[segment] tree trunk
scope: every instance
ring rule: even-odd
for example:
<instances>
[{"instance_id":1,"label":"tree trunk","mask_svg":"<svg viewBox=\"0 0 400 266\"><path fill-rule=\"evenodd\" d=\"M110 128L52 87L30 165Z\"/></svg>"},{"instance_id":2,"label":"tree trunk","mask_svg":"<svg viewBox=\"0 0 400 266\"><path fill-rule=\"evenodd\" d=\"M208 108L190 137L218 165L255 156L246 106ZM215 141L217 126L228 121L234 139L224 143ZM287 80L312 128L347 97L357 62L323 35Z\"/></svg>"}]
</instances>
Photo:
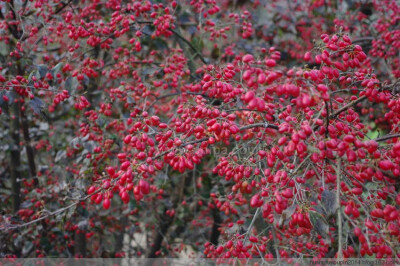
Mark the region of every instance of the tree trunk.
<instances>
[{"instance_id":1,"label":"tree trunk","mask_svg":"<svg viewBox=\"0 0 400 266\"><path fill-rule=\"evenodd\" d=\"M18 211L20 206L20 191L21 169L20 146L20 135L19 128L20 130L19 111L20 107L19 103L14 103L12 107L11 117L10 130L12 141L11 145L10 168L12 200L12 209L14 213Z\"/></svg>"},{"instance_id":2,"label":"tree trunk","mask_svg":"<svg viewBox=\"0 0 400 266\"><path fill-rule=\"evenodd\" d=\"M168 230L172 223L172 218L166 215L165 214L163 218L160 222L160 226L156 236L150 249L146 257L149 258L157 258L156 252L160 250L162 245L163 240L165 235L167 234Z\"/></svg>"},{"instance_id":3,"label":"tree trunk","mask_svg":"<svg viewBox=\"0 0 400 266\"><path fill-rule=\"evenodd\" d=\"M220 232L219 228L222 221L219 211L217 207L214 207L212 211L212 215L214 220L212 229L210 237L210 243L212 243L214 245L218 245L219 238L220 234Z\"/></svg>"},{"instance_id":4,"label":"tree trunk","mask_svg":"<svg viewBox=\"0 0 400 266\"><path fill-rule=\"evenodd\" d=\"M175 219L175 217L171 217L167 215L163 214L161 217L160 222L159 229L151 247L151 248L147 254L146 258L155 258L157 257L155 253L161 248L164 237L166 237L168 232L169 227L174 223ZM179 182L177 187L172 187L172 189L176 192L172 192L171 196L172 194L173 209L176 210L177 206L182 200L184 192L186 177L186 175L182 175L178 181ZM177 194L176 191L178 192Z\"/></svg>"},{"instance_id":5,"label":"tree trunk","mask_svg":"<svg viewBox=\"0 0 400 266\"><path fill-rule=\"evenodd\" d=\"M79 232L75 232L75 240L74 251L75 255L80 255L78 256L86 257L86 230L79 230Z\"/></svg>"},{"instance_id":6,"label":"tree trunk","mask_svg":"<svg viewBox=\"0 0 400 266\"><path fill-rule=\"evenodd\" d=\"M27 119L24 111L21 111L21 121L26 150L29 168L30 176L34 181L35 188L38 184L38 180L37 176L36 167L34 159L34 151L30 143L31 141L29 134L29 127Z\"/></svg>"}]
</instances>

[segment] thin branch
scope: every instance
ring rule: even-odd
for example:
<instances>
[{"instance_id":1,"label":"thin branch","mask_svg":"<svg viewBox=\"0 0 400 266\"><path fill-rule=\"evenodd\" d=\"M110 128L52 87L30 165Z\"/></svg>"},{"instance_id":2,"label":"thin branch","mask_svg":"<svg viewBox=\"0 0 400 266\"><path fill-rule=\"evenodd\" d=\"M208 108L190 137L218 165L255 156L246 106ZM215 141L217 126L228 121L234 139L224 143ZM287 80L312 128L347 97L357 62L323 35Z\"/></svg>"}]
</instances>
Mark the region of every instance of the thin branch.
<instances>
[{"instance_id":1,"label":"thin branch","mask_svg":"<svg viewBox=\"0 0 400 266\"><path fill-rule=\"evenodd\" d=\"M255 124L254 124L246 126L240 128L240 131L253 128L260 127L271 128L277 130L279 129L279 126L273 124L265 123L257 123Z\"/></svg>"},{"instance_id":2,"label":"thin branch","mask_svg":"<svg viewBox=\"0 0 400 266\"><path fill-rule=\"evenodd\" d=\"M329 130L328 131L329 126L330 114L328 104L329 103L325 102L325 107L327 114L326 124L325 129L325 138L329 137L328 136Z\"/></svg>"},{"instance_id":3,"label":"thin branch","mask_svg":"<svg viewBox=\"0 0 400 266\"><path fill-rule=\"evenodd\" d=\"M336 196L336 201L338 202L339 206L337 213L337 217L338 237L338 250L337 257L338 259L342 259L343 258L342 245L342 221L340 203L340 179L341 171L340 167L341 161L339 157L337 164L336 171L336 183L337 187Z\"/></svg>"},{"instance_id":4,"label":"thin branch","mask_svg":"<svg viewBox=\"0 0 400 266\"><path fill-rule=\"evenodd\" d=\"M335 118L341 113L345 111L355 105L367 98L367 97L368 96L364 95L359 98L355 100L344 106L335 112L331 115L329 117L330 119L334 119ZM398 82L398 80L396 80L396 81L389 85L383 86L381 86L380 90L386 90L391 88L397 84Z\"/></svg>"},{"instance_id":5,"label":"thin branch","mask_svg":"<svg viewBox=\"0 0 400 266\"><path fill-rule=\"evenodd\" d=\"M276 256L279 261L280 257L280 256L277 243L278 242L277 239L276 232L274 226L271 229L271 230L273 238L273 247L275 250Z\"/></svg>"},{"instance_id":6,"label":"thin branch","mask_svg":"<svg viewBox=\"0 0 400 266\"><path fill-rule=\"evenodd\" d=\"M190 42L179 33L176 31L172 29L168 29L172 32L180 39L188 45L195 53L195 55L199 56L199 57L204 64L208 64L204 57L203 56Z\"/></svg>"},{"instance_id":7,"label":"thin branch","mask_svg":"<svg viewBox=\"0 0 400 266\"><path fill-rule=\"evenodd\" d=\"M156 100L150 104L150 105L147 109L148 112L159 100L166 98L180 95L184 94L193 95L199 95L205 98L208 98L208 96L204 94L200 93L192 92L175 92L177 93L172 93L160 96L158 96L158 97L154 95L156 98Z\"/></svg>"},{"instance_id":8,"label":"thin branch","mask_svg":"<svg viewBox=\"0 0 400 266\"><path fill-rule=\"evenodd\" d=\"M368 97L364 95L364 96L361 97L356 100L355 100L344 106L335 112L331 115L329 117L330 119L334 119L335 118L340 114L348 109L362 101Z\"/></svg>"},{"instance_id":9,"label":"thin branch","mask_svg":"<svg viewBox=\"0 0 400 266\"><path fill-rule=\"evenodd\" d=\"M244 126L238 129L241 131L253 128L259 127L270 128L278 130L280 128L276 125L267 123L255 123L257 124L247 125L249 126ZM200 143L206 141L208 141L209 138L207 137L205 138L204 138L192 141L185 143L184 143L179 147L184 147L188 145ZM172 148L152 158L152 160L155 160L167 154L177 148Z\"/></svg>"},{"instance_id":10,"label":"thin branch","mask_svg":"<svg viewBox=\"0 0 400 266\"><path fill-rule=\"evenodd\" d=\"M76 200L76 201L67 206L52 212L49 212L45 215L36 219L23 224L19 224L15 225L14 224L0 228L0 232L2 229L3 231L12 229L16 229L28 226L29 225L36 223L45 219L51 216L54 216L64 212L80 203L81 202L86 200L87 199L103 190L103 188L102 187L97 190L91 194L87 195L86 196ZM115 182L119 180L121 178L119 177L115 179Z\"/></svg>"},{"instance_id":11,"label":"thin branch","mask_svg":"<svg viewBox=\"0 0 400 266\"><path fill-rule=\"evenodd\" d=\"M353 43L354 45L354 43L363 42L370 42L374 40L375 40L375 38L371 36L367 36L359 38L358 38L352 41Z\"/></svg>"},{"instance_id":12,"label":"thin branch","mask_svg":"<svg viewBox=\"0 0 400 266\"><path fill-rule=\"evenodd\" d=\"M400 134L394 134L392 135L386 135L382 137L374 139L375 141L379 142L388 140L393 138L397 138L400 137Z\"/></svg>"},{"instance_id":13,"label":"thin branch","mask_svg":"<svg viewBox=\"0 0 400 266\"><path fill-rule=\"evenodd\" d=\"M26 223L17 225L13 225L1 228L0 230L4 230L21 228L38 222L43 220L51 216L53 216L61 213L73 207L83 200L78 200L78 201L71 204L63 208L57 210L53 212L50 212L46 215L31 221Z\"/></svg>"},{"instance_id":14,"label":"thin branch","mask_svg":"<svg viewBox=\"0 0 400 266\"><path fill-rule=\"evenodd\" d=\"M67 1L69 2L63 3L62 3L60 7L57 9L55 11L53 15L55 15L59 13L66 7L71 3L72 3L72 0ZM29 38L29 35L24 35L20 40L21 42L24 41ZM41 24L37 27L39 31L40 30L44 27L44 24Z\"/></svg>"},{"instance_id":15,"label":"thin branch","mask_svg":"<svg viewBox=\"0 0 400 266\"><path fill-rule=\"evenodd\" d=\"M266 113L266 111L252 110L254 109L244 108L238 108L236 109L230 109L224 110L222 111L229 112L244 111L257 112L262 113Z\"/></svg>"},{"instance_id":16,"label":"thin branch","mask_svg":"<svg viewBox=\"0 0 400 266\"><path fill-rule=\"evenodd\" d=\"M248 239L250 234L250 232L253 226L255 221L257 218L260 212L261 208L262 207L258 207L249 226L248 230L247 228L246 236L244 241L244 245L246 245Z\"/></svg>"},{"instance_id":17,"label":"thin branch","mask_svg":"<svg viewBox=\"0 0 400 266\"><path fill-rule=\"evenodd\" d=\"M307 161L311 156L311 154L310 154L305 158L303 160L296 168L293 172L290 173L294 175L295 175Z\"/></svg>"},{"instance_id":18,"label":"thin branch","mask_svg":"<svg viewBox=\"0 0 400 266\"><path fill-rule=\"evenodd\" d=\"M184 147L188 145L195 144L206 141L210 138L203 138L201 139L200 139L189 142L183 144L179 147ZM175 149L176 148L171 148L173 149L170 149L152 158L152 160L155 160L167 154Z\"/></svg>"}]
</instances>

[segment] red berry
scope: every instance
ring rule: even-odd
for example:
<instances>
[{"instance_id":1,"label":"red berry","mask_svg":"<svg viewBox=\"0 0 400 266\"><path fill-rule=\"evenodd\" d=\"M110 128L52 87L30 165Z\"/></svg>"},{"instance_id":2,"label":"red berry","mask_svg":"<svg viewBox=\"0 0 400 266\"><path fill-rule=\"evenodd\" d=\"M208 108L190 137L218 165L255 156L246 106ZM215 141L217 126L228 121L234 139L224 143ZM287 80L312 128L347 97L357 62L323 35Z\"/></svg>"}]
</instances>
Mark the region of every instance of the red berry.
<instances>
[{"instance_id":1,"label":"red berry","mask_svg":"<svg viewBox=\"0 0 400 266\"><path fill-rule=\"evenodd\" d=\"M103 202L103 208L107 210L108 209L109 209L111 204L110 199L106 198L105 198Z\"/></svg>"},{"instance_id":2,"label":"red berry","mask_svg":"<svg viewBox=\"0 0 400 266\"><path fill-rule=\"evenodd\" d=\"M249 54L247 54L242 57L242 61L245 63L248 63L254 60L253 55Z\"/></svg>"},{"instance_id":3,"label":"red berry","mask_svg":"<svg viewBox=\"0 0 400 266\"><path fill-rule=\"evenodd\" d=\"M384 161L380 161L378 165L379 165L379 167L383 170L391 170L393 166L393 163L391 161L387 160L382 160Z\"/></svg>"}]
</instances>

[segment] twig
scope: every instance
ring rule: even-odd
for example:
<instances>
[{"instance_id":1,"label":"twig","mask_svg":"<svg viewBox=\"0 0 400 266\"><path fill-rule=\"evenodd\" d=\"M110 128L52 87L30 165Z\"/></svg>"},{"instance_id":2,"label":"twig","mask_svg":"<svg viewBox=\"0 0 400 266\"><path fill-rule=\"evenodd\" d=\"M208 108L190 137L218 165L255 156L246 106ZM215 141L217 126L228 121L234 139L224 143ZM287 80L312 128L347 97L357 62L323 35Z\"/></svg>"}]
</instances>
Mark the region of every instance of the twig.
<instances>
[{"instance_id":1,"label":"twig","mask_svg":"<svg viewBox=\"0 0 400 266\"><path fill-rule=\"evenodd\" d=\"M247 108L240 108L236 109L228 109L223 111L228 112L244 111L256 112L263 113L267 113L264 111L260 111Z\"/></svg>"},{"instance_id":2,"label":"twig","mask_svg":"<svg viewBox=\"0 0 400 266\"><path fill-rule=\"evenodd\" d=\"M199 57L204 64L208 64L204 57L203 56L190 42L179 33L176 31L172 29L168 29L172 32L180 39L188 45L195 53L195 55L199 56Z\"/></svg>"},{"instance_id":3,"label":"twig","mask_svg":"<svg viewBox=\"0 0 400 266\"><path fill-rule=\"evenodd\" d=\"M254 124L246 126L240 128L240 131L253 128L260 127L270 128L278 130L279 128L279 126L273 124L265 123L257 123L255 124Z\"/></svg>"},{"instance_id":4,"label":"twig","mask_svg":"<svg viewBox=\"0 0 400 266\"><path fill-rule=\"evenodd\" d=\"M62 213L67 210L75 206L81 202L86 200L87 199L103 190L102 186L101 188L100 188L91 194L85 196L85 197L78 199L74 202L67 206L52 212L49 212L45 215L29 222L22 224L7 226L4 227L0 229L1 230L16 229L24 227L35 223L43 220L51 216L53 216ZM121 178L119 177L115 179L115 182Z\"/></svg>"},{"instance_id":5,"label":"twig","mask_svg":"<svg viewBox=\"0 0 400 266\"><path fill-rule=\"evenodd\" d=\"M368 96L364 95L359 98L355 100L344 106L335 112L331 115L329 117L330 119L334 119L335 118L341 113L345 111L351 107L357 104L367 98L367 97ZM391 84L392 85L383 86L379 89L382 90L389 89L395 85L399 81L396 81Z\"/></svg>"},{"instance_id":6,"label":"twig","mask_svg":"<svg viewBox=\"0 0 400 266\"><path fill-rule=\"evenodd\" d=\"M240 131L253 128L259 127L272 128L277 130L280 128L276 125L267 123L255 123L257 124L247 125L249 126L244 126L239 129ZM206 141L208 141L209 137L200 139L185 143L178 147L184 147L188 145L195 144ZM176 148L172 148L152 158L152 160L155 160L167 154L175 149Z\"/></svg>"},{"instance_id":7,"label":"twig","mask_svg":"<svg viewBox=\"0 0 400 266\"><path fill-rule=\"evenodd\" d=\"M362 101L368 97L364 95L364 96L361 97L356 100L355 100L344 106L335 112L331 115L329 117L330 119L334 119L335 118L340 114L348 109Z\"/></svg>"},{"instance_id":8,"label":"twig","mask_svg":"<svg viewBox=\"0 0 400 266\"><path fill-rule=\"evenodd\" d=\"M205 98L208 98L208 96L204 94L200 93L192 92L175 92L177 93L172 93L160 96L158 96L158 97L154 95L156 98L156 100L150 104L146 111L148 111L160 100L166 98L180 95L184 94L193 95L199 95Z\"/></svg>"},{"instance_id":9,"label":"twig","mask_svg":"<svg viewBox=\"0 0 400 266\"><path fill-rule=\"evenodd\" d=\"M195 144L206 141L209 139L207 138L203 138L201 139L200 139L189 142L183 144L179 147L183 147L188 145ZM152 160L155 160L165 155L174 150L174 148L172 148L152 158Z\"/></svg>"},{"instance_id":10,"label":"twig","mask_svg":"<svg viewBox=\"0 0 400 266\"><path fill-rule=\"evenodd\" d=\"M55 10L55 11L53 15L55 15L59 13L66 7L71 3L72 3L72 0L67 1L69 2L63 3L60 5L62 6ZM24 41L30 37L29 35L24 35L20 40L21 42ZM44 24L41 24L37 27L39 31L40 30L44 27Z\"/></svg>"},{"instance_id":11,"label":"twig","mask_svg":"<svg viewBox=\"0 0 400 266\"><path fill-rule=\"evenodd\" d=\"M365 41L372 42L370 41L375 40L375 38L371 36L366 36L364 37L363 37L356 39L352 41L353 43L362 42L367 42Z\"/></svg>"},{"instance_id":12,"label":"twig","mask_svg":"<svg viewBox=\"0 0 400 266\"><path fill-rule=\"evenodd\" d=\"M49 217L49 216L53 216L61 213L73 207L83 200L82 198L82 200L78 200L78 201L71 204L65 207L53 212L50 212L46 215L31 221L26 223L17 225L7 226L1 229L0 230L14 229L21 228L40 221L45 219ZM86 200L86 197L85 198Z\"/></svg>"},{"instance_id":13,"label":"twig","mask_svg":"<svg viewBox=\"0 0 400 266\"><path fill-rule=\"evenodd\" d=\"M311 154L310 154L305 158L304 159L296 168L293 172L290 173L293 174L293 175L297 173L300 168L301 170L301 168L311 156Z\"/></svg>"},{"instance_id":14,"label":"twig","mask_svg":"<svg viewBox=\"0 0 400 266\"><path fill-rule=\"evenodd\" d=\"M244 245L246 245L248 239L250 234L250 232L254 224L254 223L258 216L260 212L261 207L258 207L254 215L252 220L246 233L246 236L244 241Z\"/></svg>"},{"instance_id":15,"label":"twig","mask_svg":"<svg viewBox=\"0 0 400 266\"><path fill-rule=\"evenodd\" d=\"M375 141L379 142L388 140L394 138L400 137L400 134L395 134L391 135L386 135L382 137L374 139Z\"/></svg>"},{"instance_id":16,"label":"twig","mask_svg":"<svg viewBox=\"0 0 400 266\"><path fill-rule=\"evenodd\" d=\"M274 226L271 229L271 230L273 238L273 246L275 250L277 259L279 260L280 258L280 256L277 243L277 239L276 232Z\"/></svg>"},{"instance_id":17,"label":"twig","mask_svg":"<svg viewBox=\"0 0 400 266\"><path fill-rule=\"evenodd\" d=\"M338 259L342 259L343 258L342 247L342 221L340 203L340 177L341 171L340 167L341 161L339 157L337 164L336 171L336 183L337 187L336 196L336 200L338 203L339 207L337 213L337 217L338 237L338 252L337 257Z\"/></svg>"}]
</instances>

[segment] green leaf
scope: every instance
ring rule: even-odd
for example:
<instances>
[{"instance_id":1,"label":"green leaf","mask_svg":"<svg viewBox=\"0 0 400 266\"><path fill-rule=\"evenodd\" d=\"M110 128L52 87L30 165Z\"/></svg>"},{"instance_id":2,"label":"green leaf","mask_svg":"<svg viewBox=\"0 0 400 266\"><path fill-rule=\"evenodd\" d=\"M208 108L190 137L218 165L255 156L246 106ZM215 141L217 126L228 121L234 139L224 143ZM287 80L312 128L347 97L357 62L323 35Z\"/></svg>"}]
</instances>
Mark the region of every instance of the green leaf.
<instances>
[{"instance_id":1,"label":"green leaf","mask_svg":"<svg viewBox=\"0 0 400 266\"><path fill-rule=\"evenodd\" d=\"M168 50L168 46L167 42L166 42L163 40L159 38L157 38L153 40L154 45L156 46L157 50L162 51Z\"/></svg>"},{"instance_id":2,"label":"green leaf","mask_svg":"<svg viewBox=\"0 0 400 266\"><path fill-rule=\"evenodd\" d=\"M84 76L83 83L85 86L88 86L90 82L90 81L89 77L85 74L82 76Z\"/></svg>"},{"instance_id":3,"label":"green leaf","mask_svg":"<svg viewBox=\"0 0 400 266\"><path fill-rule=\"evenodd\" d=\"M4 94L5 96L7 91L3 90L1 90L0 93L0 106L2 106L6 103L5 102L3 98Z\"/></svg>"},{"instance_id":4,"label":"green leaf","mask_svg":"<svg viewBox=\"0 0 400 266\"><path fill-rule=\"evenodd\" d=\"M6 43L2 41L1 43L0 41L0 55L3 56L8 56L9 54L9 48L10 46L6 44Z\"/></svg>"},{"instance_id":5,"label":"green leaf","mask_svg":"<svg viewBox=\"0 0 400 266\"><path fill-rule=\"evenodd\" d=\"M374 139L379 137L379 130L372 130L374 131L369 131L366 135L365 140Z\"/></svg>"},{"instance_id":6,"label":"green leaf","mask_svg":"<svg viewBox=\"0 0 400 266\"><path fill-rule=\"evenodd\" d=\"M59 71L61 68L63 64L62 62L59 63L50 70L55 73L59 72Z\"/></svg>"},{"instance_id":7,"label":"green leaf","mask_svg":"<svg viewBox=\"0 0 400 266\"><path fill-rule=\"evenodd\" d=\"M22 251L23 258L24 257L26 256L30 253L33 248L34 247L32 242L30 241L26 241L24 244Z\"/></svg>"},{"instance_id":8,"label":"green leaf","mask_svg":"<svg viewBox=\"0 0 400 266\"><path fill-rule=\"evenodd\" d=\"M32 77L37 75L37 70L35 70L31 72L28 78L29 82L32 78Z\"/></svg>"},{"instance_id":9,"label":"green leaf","mask_svg":"<svg viewBox=\"0 0 400 266\"><path fill-rule=\"evenodd\" d=\"M41 111L45 104L44 103L42 100L36 97L32 99L31 100L29 103L31 107L36 114L40 114Z\"/></svg>"},{"instance_id":10,"label":"green leaf","mask_svg":"<svg viewBox=\"0 0 400 266\"><path fill-rule=\"evenodd\" d=\"M96 121L97 125L101 128L105 128L108 124L106 118L100 115Z\"/></svg>"},{"instance_id":11,"label":"green leaf","mask_svg":"<svg viewBox=\"0 0 400 266\"><path fill-rule=\"evenodd\" d=\"M39 115L48 120L48 117L45 103L40 99L36 97L31 100L30 100L29 104L34 112Z\"/></svg>"},{"instance_id":12,"label":"green leaf","mask_svg":"<svg viewBox=\"0 0 400 266\"><path fill-rule=\"evenodd\" d=\"M284 34L283 30L279 28L277 32L279 37L282 38Z\"/></svg>"},{"instance_id":13,"label":"green leaf","mask_svg":"<svg viewBox=\"0 0 400 266\"><path fill-rule=\"evenodd\" d=\"M325 239L328 238L329 228L328 222L325 219L322 215L317 212L313 211L311 211L309 212L310 220L311 224L312 224L315 231Z\"/></svg>"},{"instance_id":14,"label":"green leaf","mask_svg":"<svg viewBox=\"0 0 400 266\"><path fill-rule=\"evenodd\" d=\"M335 193L329 190L324 190L321 195L321 202L324 209L328 217L334 215L339 207L339 203L337 202Z\"/></svg>"},{"instance_id":15,"label":"green leaf","mask_svg":"<svg viewBox=\"0 0 400 266\"><path fill-rule=\"evenodd\" d=\"M294 205L289 207L282 212L282 214L279 219L278 224L279 227L282 227L285 222L286 221L291 218L291 217L295 211L297 207L297 205Z\"/></svg>"},{"instance_id":16,"label":"green leaf","mask_svg":"<svg viewBox=\"0 0 400 266\"><path fill-rule=\"evenodd\" d=\"M76 77L68 77L65 82L65 89L67 89L70 95L73 95L75 92L79 84L78 79L77 81Z\"/></svg>"},{"instance_id":17,"label":"green leaf","mask_svg":"<svg viewBox=\"0 0 400 266\"><path fill-rule=\"evenodd\" d=\"M204 46L203 38L195 37L193 37L191 43L193 46L194 47L200 52L203 50Z\"/></svg>"},{"instance_id":18,"label":"green leaf","mask_svg":"<svg viewBox=\"0 0 400 266\"><path fill-rule=\"evenodd\" d=\"M49 71L47 65L42 64L37 66L38 72L40 76L40 78L44 78L48 71Z\"/></svg>"},{"instance_id":19,"label":"green leaf","mask_svg":"<svg viewBox=\"0 0 400 266\"><path fill-rule=\"evenodd\" d=\"M75 137L77 138L73 138L70 142L70 146L74 148L74 149L78 149L77 145L81 143L81 141L80 137Z\"/></svg>"}]
</instances>

